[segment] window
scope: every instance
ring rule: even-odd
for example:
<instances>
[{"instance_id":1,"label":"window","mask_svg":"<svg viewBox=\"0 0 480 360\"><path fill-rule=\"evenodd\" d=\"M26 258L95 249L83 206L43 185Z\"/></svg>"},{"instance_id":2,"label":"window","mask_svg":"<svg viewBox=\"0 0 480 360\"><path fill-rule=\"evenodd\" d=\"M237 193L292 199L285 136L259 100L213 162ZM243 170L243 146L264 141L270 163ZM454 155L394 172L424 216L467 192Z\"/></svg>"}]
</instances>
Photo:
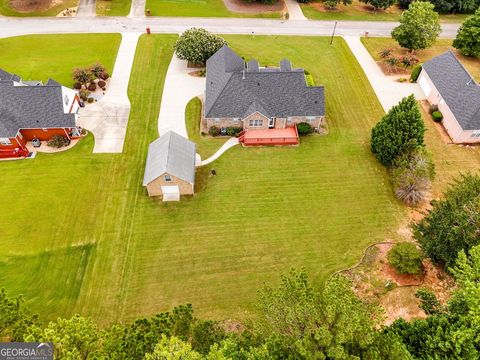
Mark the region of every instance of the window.
<instances>
[{"instance_id":1,"label":"window","mask_svg":"<svg viewBox=\"0 0 480 360\"><path fill-rule=\"evenodd\" d=\"M11 142L9 138L0 138L0 145L11 145Z\"/></svg>"},{"instance_id":2,"label":"window","mask_svg":"<svg viewBox=\"0 0 480 360\"><path fill-rule=\"evenodd\" d=\"M292 123L292 118L291 117L287 117L287 122L288 124Z\"/></svg>"},{"instance_id":3,"label":"window","mask_svg":"<svg viewBox=\"0 0 480 360\"><path fill-rule=\"evenodd\" d=\"M233 118L233 121L236 122L240 122L240 118Z\"/></svg>"},{"instance_id":4,"label":"window","mask_svg":"<svg viewBox=\"0 0 480 360\"><path fill-rule=\"evenodd\" d=\"M47 132L49 130L46 128L42 128L43 133L44 132Z\"/></svg>"},{"instance_id":5,"label":"window","mask_svg":"<svg viewBox=\"0 0 480 360\"><path fill-rule=\"evenodd\" d=\"M220 118L214 118L214 120L216 123L220 122Z\"/></svg>"},{"instance_id":6,"label":"window","mask_svg":"<svg viewBox=\"0 0 480 360\"><path fill-rule=\"evenodd\" d=\"M471 138L480 138L480 130L477 130L473 131L473 132L471 136Z\"/></svg>"},{"instance_id":7,"label":"window","mask_svg":"<svg viewBox=\"0 0 480 360\"><path fill-rule=\"evenodd\" d=\"M170 175L165 175L164 178L165 182L171 182L172 180Z\"/></svg>"},{"instance_id":8,"label":"window","mask_svg":"<svg viewBox=\"0 0 480 360\"><path fill-rule=\"evenodd\" d=\"M263 120L255 119L257 120L249 120L249 126L252 127L259 127L263 126Z\"/></svg>"},{"instance_id":9,"label":"window","mask_svg":"<svg viewBox=\"0 0 480 360\"><path fill-rule=\"evenodd\" d=\"M67 95L64 96L64 100L66 107L69 103L69 99Z\"/></svg>"},{"instance_id":10,"label":"window","mask_svg":"<svg viewBox=\"0 0 480 360\"><path fill-rule=\"evenodd\" d=\"M316 117L314 116L307 116L306 119L307 123L311 124L312 123L316 120Z\"/></svg>"}]
</instances>

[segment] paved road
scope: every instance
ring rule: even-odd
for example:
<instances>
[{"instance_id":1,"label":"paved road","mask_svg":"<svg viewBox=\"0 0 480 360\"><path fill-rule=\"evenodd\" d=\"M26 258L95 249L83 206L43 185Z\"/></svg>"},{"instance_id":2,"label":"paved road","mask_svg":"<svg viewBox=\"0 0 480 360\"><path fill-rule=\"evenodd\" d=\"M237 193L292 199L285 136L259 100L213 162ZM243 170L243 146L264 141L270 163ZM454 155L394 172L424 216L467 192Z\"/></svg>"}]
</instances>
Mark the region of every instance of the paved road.
<instances>
[{"instance_id":1,"label":"paved road","mask_svg":"<svg viewBox=\"0 0 480 360\"><path fill-rule=\"evenodd\" d=\"M134 17L106 17L84 18L16 18L0 17L0 37L4 37L28 34L55 33L79 33L144 32L149 25L154 33L179 33L191 27L202 27L214 33L235 34L253 34L278 35L331 35L335 21L318 21L255 19L219 18L188 18ZM361 36L367 31L373 36L390 36L390 32L397 24L393 22L372 22L338 21L336 34L346 36ZM458 24L442 24L443 30L441 36L447 38L454 38L458 29Z\"/></svg>"}]
</instances>

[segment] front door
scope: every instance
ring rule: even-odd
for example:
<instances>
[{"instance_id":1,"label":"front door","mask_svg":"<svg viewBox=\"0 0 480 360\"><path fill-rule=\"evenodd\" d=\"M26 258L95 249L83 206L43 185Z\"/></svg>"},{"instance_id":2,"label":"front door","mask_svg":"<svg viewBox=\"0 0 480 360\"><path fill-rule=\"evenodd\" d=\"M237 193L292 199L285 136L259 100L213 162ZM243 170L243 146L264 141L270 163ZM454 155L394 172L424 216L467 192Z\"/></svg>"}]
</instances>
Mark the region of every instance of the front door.
<instances>
[{"instance_id":1,"label":"front door","mask_svg":"<svg viewBox=\"0 0 480 360\"><path fill-rule=\"evenodd\" d=\"M274 128L275 126L275 118L273 117L269 119L268 126L270 128Z\"/></svg>"}]
</instances>

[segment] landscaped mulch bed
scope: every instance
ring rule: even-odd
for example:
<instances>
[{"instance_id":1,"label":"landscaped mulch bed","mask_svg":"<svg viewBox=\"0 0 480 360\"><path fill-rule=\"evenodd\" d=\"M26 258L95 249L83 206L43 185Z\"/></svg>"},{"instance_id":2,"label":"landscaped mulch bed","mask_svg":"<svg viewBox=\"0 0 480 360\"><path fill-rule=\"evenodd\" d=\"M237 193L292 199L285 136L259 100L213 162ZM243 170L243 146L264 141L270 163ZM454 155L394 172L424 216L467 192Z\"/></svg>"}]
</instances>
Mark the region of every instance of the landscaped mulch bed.
<instances>
[{"instance_id":1,"label":"landscaped mulch bed","mask_svg":"<svg viewBox=\"0 0 480 360\"><path fill-rule=\"evenodd\" d=\"M60 0L11 0L10 5L15 11L25 13L37 11L43 12L53 7L61 4L63 2Z\"/></svg>"},{"instance_id":2,"label":"landscaped mulch bed","mask_svg":"<svg viewBox=\"0 0 480 360\"><path fill-rule=\"evenodd\" d=\"M286 12L286 8L283 0L279 0L274 4L263 4L256 2L249 3L243 0L223 0L225 5L229 11L248 14L257 14L267 12L278 12L284 10L284 8Z\"/></svg>"}]
</instances>

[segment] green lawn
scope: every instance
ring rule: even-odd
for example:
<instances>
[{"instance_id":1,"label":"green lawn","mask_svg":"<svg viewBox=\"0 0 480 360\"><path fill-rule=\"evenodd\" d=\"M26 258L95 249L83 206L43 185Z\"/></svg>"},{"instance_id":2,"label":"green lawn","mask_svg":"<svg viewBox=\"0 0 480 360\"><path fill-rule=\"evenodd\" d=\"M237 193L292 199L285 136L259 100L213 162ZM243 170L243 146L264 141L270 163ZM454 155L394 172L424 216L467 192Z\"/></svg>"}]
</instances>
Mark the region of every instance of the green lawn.
<instances>
[{"instance_id":1,"label":"green lawn","mask_svg":"<svg viewBox=\"0 0 480 360\"><path fill-rule=\"evenodd\" d=\"M223 0L147 0L146 5L146 9L150 9L151 15L154 16L172 16L195 17L247 17L270 18L281 18L281 12L267 12L259 14L246 14L234 12L230 12L225 6Z\"/></svg>"},{"instance_id":2,"label":"green lawn","mask_svg":"<svg viewBox=\"0 0 480 360\"><path fill-rule=\"evenodd\" d=\"M7 16L24 17L51 16L55 16L64 10L68 8L72 8L73 7L78 6L79 0L65 0L57 2L57 5L53 6L50 8L44 11L19 12L13 8L12 8L10 4L11 0L0 0L0 15Z\"/></svg>"},{"instance_id":3,"label":"green lawn","mask_svg":"<svg viewBox=\"0 0 480 360\"><path fill-rule=\"evenodd\" d=\"M399 7L395 5L385 10L379 10L375 11L369 6L357 0L353 0L352 5L339 5L334 10L326 8L320 1L315 1L305 4L301 4L302 10L305 16L310 19L317 20L341 20L364 21L398 21L402 11ZM469 15L459 14L453 15L440 15L440 22L461 22Z\"/></svg>"},{"instance_id":4,"label":"green lawn","mask_svg":"<svg viewBox=\"0 0 480 360\"><path fill-rule=\"evenodd\" d=\"M45 81L51 78L67 86L73 86L72 73L74 68L92 65L97 62L101 62L111 74L121 38L121 34L66 34L64 35L34 35L14 37L0 39L0 68L19 75L25 80L41 80Z\"/></svg>"},{"instance_id":5,"label":"green lawn","mask_svg":"<svg viewBox=\"0 0 480 360\"><path fill-rule=\"evenodd\" d=\"M96 0L96 14L99 16L127 16L130 12L131 4L131 0Z\"/></svg>"},{"instance_id":6,"label":"green lawn","mask_svg":"<svg viewBox=\"0 0 480 360\"><path fill-rule=\"evenodd\" d=\"M419 57L419 58L422 63L448 50L454 51L462 63L477 81L480 81L480 59L473 57L467 57L460 54L458 52L452 45L453 40L449 39L438 39L434 45L428 49L415 51L415 55ZM399 47L398 43L391 38L376 38L370 37L368 38L361 38L362 42L372 56L376 61L380 61L381 59L379 54L381 50L389 48L394 49L394 55L401 56L406 54L407 50Z\"/></svg>"}]
</instances>

